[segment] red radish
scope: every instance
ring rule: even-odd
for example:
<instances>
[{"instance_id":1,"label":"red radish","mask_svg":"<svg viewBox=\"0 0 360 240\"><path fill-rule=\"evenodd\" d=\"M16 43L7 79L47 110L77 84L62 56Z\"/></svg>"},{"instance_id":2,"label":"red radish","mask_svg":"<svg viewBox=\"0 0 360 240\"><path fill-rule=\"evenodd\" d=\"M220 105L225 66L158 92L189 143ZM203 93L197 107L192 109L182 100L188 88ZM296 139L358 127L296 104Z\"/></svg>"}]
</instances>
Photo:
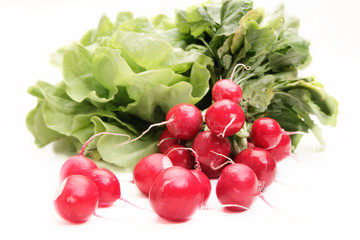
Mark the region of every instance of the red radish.
<instances>
[{"instance_id":1,"label":"red radish","mask_svg":"<svg viewBox=\"0 0 360 240\"><path fill-rule=\"evenodd\" d=\"M169 158L174 166L178 166L183 167L187 169L193 169L195 165L195 159L191 152L182 145L178 144L176 144L169 147L164 154L165 155Z\"/></svg>"},{"instance_id":2,"label":"red radish","mask_svg":"<svg viewBox=\"0 0 360 240\"><path fill-rule=\"evenodd\" d=\"M202 187L204 197L203 195L203 197L202 204L205 205L208 200L210 196L211 190L211 183L208 177L200 170L190 170L190 172L194 174L196 176Z\"/></svg>"},{"instance_id":3,"label":"red radish","mask_svg":"<svg viewBox=\"0 0 360 240\"><path fill-rule=\"evenodd\" d=\"M255 146L252 142L248 141L247 144L247 146L248 148L255 147Z\"/></svg>"},{"instance_id":4,"label":"red radish","mask_svg":"<svg viewBox=\"0 0 360 240\"><path fill-rule=\"evenodd\" d=\"M281 161L282 160L287 157L292 155L291 150L291 139L289 135L287 134L282 134L282 136L280 142L273 148L267 150L274 156L274 157L277 162Z\"/></svg>"},{"instance_id":5,"label":"red radish","mask_svg":"<svg viewBox=\"0 0 360 240\"><path fill-rule=\"evenodd\" d=\"M216 194L220 202L225 205L229 205L226 209L233 211L243 211L249 208L254 201L256 197L260 194L259 189L259 184L256 175L252 169L246 165L238 163L234 163L236 164L231 164L225 167L221 173L216 188Z\"/></svg>"},{"instance_id":6,"label":"red radish","mask_svg":"<svg viewBox=\"0 0 360 240\"><path fill-rule=\"evenodd\" d=\"M220 175L222 170L226 167L225 162L224 163L219 166L221 167L217 167L214 169L209 166L202 164L200 164L201 170L209 179L218 179Z\"/></svg>"},{"instance_id":7,"label":"red radish","mask_svg":"<svg viewBox=\"0 0 360 240\"><path fill-rule=\"evenodd\" d=\"M231 80L229 79L224 79L217 81L214 85L212 91L212 97L215 102L222 99L228 99L235 102L239 104L241 102L242 96L242 90L240 86Z\"/></svg>"},{"instance_id":8,"label":"red radish","mask_svg":"<svg viewBox=\"0 0 360 240\"><path fill-rule=\"evenodd\" d=\"M264 189L268 186L275 180L276 170L277 171L275 158L268 151L258 147L254 147L252 148L247 148L242 151L234 158L234 162L244 164L250 167L255 173L259 181L260 186L260 190Z\"/></svg>"},{"instance_id":9,"label":"red radish","mask_svg":"<svg viewBox=\"0 0 360 240\"><path fill-rule=\"evenodd\" d=\"M190 104L185 103L176 105L170 109L166 116L167 126L168 131L174 136L178 139L183 140L192 140L200 131L202 127L203 123L203 118L201 112L198 108Z\"/></svg>"},{"instance_id":10,"label":"red radish","mask_svg":"<svg viewBox=\"0 0 360 240\"><path fill-rule=\"evenodd\" d=\"M151 187L153 183L160 173L165 169L173 166L171 160L166 156L162 154L158 153L154 153L147 156L141 159L134 168L133 173L134 182L140 191L146 195L148 195Z\"/></svg>"},{"instance_id":11,"label":"red radish","mask_svg":"<svg viewBox=\"0 0 360 240\"><path fill-rule=\"evenodd\" d=\"M120 199L121 194L120 185L118 179L115 175L115 174L110 171L106 169L101 168L97 168L90 171L89 175L87 175L96 185L98 187L99 193L99 207L107 207L113 204L116 200Z\"/></svg>"},{"instance_id":12,"label":"red radish","mask_svg":"<svg viewBox=\"0 0 360 240\"><path fill-rule=\"evenodd\" d=\"M224 138L232 135L238 132L243 126L245 122L245 115L242 107L238 104L230 100L226 99L222 99L213 103L206 112L205 117L205 121L208 127L216 136Z\"/></svg>"},{"instance_id":13,"label":"red radish","mask_svg":"<svg viewBox=\"0 0 360 240\"><path fill-rule=\"evenodd\" d=\"M87 221L95 212L97 208L99 200L99 192L96 184L87 177L82 175L72 175L66 178L65 178L58 188L56 197L54 202L55 208L59 215L64 219L71 222L75 223L79 223Z\"/></svg>"},{"instance_id":14,"label":"red radish","mask_svg":"<svg viewBox=\"0 0 360 240\"><path fill-rule=\"evenodd\" d=\"M277 121L273 119L264 117L266 118L261 118L257 119L254 121L250 131L250 136L252 143L259 147L266 149L270 149L275 147L280 141L283 134L283 131Z\"/></svg>"},{"instance_id":15,"label":"red radish","mask_svg":"<svg viewBox=\"0 0 360 240\"><path fill-rule=\"evenodd\" d=\"M87 146L95 137L107 134L108 135L112 135L126 137L129 139L125 142L128 142L130 138L130 135L107 132L102 132L95 134L88 139L83 145L79 154L71 157L63 164L61 169L60 172L60 181L62 181L67 177L74 174L87 175L88 175L90 171L96 168L97 168L96 164L90 159L84 156L85 150Z\"/></svg>"},{"instance_id":16,"label":"red radish","mask_svg":"<svg viewBox=\"0 0 360 240\"><path fill-rule=\"evenodd\" d=\"M164 154L167 149L169 147L176 144L180 144L180 141L173 136L166 128L162 133L159 138L158 145L159 151Z\"/></svg>"},{"instance_id":17,"label":"red radish","mask_svg":"<svg viewBox=\"0 0 360 240\"><path fill-rule=\"evenodd\" d=\"M174 221L183 221L187 220L200 208L203 198L203 192L202 187L196 176L188 170L182 167L174 166L163 171L154 182L150 190L149 195L150 204L154 211L161 217L167 220Z\"/></svg>"},{"instance_id":18,"label":"red radish","mask_svg":"<svg viewBox=\"0 0 360 240\"><path fill-rule=\"evenodd\" d=\"M249 71L251 67L240 63L240 64L235 65L235 66L230 77L230 79L223 79L216 82L213 87L212 92L212 97L214 101L215 102L222 99L228 99L233 101L237 103L240 103L242 98L242 90L240 86L234 82L233 81L236 69L240 66Z\"/></svg>"},{"instance_id":19,"label":"red radish","mask_svg":"<svg viewBox=\"0 0 360 240\"><path fill-rule=\"evenodd\" d=\"M62 181L67 177L71 175L77 174L84 175L88 175L93 169L97 168L96 164L93 161L86 157L82 155L77 155L71 157L65 161L65 162L62 166L60 172L60 181Z\"/></svg>"},{"instance_id":20,"label":"red radish","mask_svg":"<svg viewBox=\"0 0 360 240\"><path fill-rule=\"evenodd\" d=\"M199 134L195 138L193 143L192 148L197 154L197 159L206 170L206 166L212 170L218 170L219 167L227 161L226 157L230 156L231 146L229 140L226 138L219 138L210 131L204 131Z\"/></svg>"}]
</instances>

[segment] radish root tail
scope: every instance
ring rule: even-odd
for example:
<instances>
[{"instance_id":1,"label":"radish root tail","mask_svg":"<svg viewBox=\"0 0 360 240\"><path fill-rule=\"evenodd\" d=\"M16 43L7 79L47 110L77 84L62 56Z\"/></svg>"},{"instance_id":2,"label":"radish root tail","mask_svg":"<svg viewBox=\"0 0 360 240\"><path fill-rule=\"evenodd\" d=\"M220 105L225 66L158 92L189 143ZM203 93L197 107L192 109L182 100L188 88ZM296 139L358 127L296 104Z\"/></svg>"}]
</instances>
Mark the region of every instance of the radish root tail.
<instances>
[{"instance_id":1,"label":"radish root tail","mask_svg":"<svg viewBox=\"0 0 360 240\"><path fill-rule=\"evenodd\" d=\"M223 138L225 137L225 134L227 130L234 121L235 121L236 117L233 117L231 120L224 129L223 132L217 135L218 137Z\"/></svg>"},{"instance_id":2,"label":"radish root tail","mask_svg":"<svg viewBox=\"0 0 360 240\"><path fill-rule=\"evenodd\" d=\"M129 142L130 138L131 138L130 136L126 134L122 134L109 132L101 132L96 134L95 134L88 139L83 145L80 151L79 155L84 155L85 151L86 148L91 141L95 138L102 135L110 135L119 136L123 136L128 138L125 142L125 143Z\"/></svg>"},{"instance_id":3,"label":"radish root tail","mask_svg":"<svg viewBox=\"0 0 360 240\"><path fill-rule=\"evenodd\" d=\"M239 66L242 66L244 71L244 69L246 70L250 70L251 68L251 66L247 66L241 63L240 63L236 65L235 66L232 72L230 79L232 81L234 77L236 70Z\"/></svg>"},{"instance_id":4,"label":"radish root tail","mask_svg":"<svg viewBox=\"0 0 360 240\"><path fill-rule=\"evenodd\" d=\"M151 130L153 127L162 126L167 124L173 121L173 118L170 118L169 120L158 123L153 124L148 127L142 134L135 138L131 140L124 142L120 144L115 145L114 149L115 148L118 148L127 144L134 142L138 140Z\"/></svg>"},{"instance_id":5,"label":"radish root tail","mask_svg":"<svg viewBox=\"0 0 360 240\"><path fill-rule=\"evenodd\" d=\"M171 153L172 151L177 150L188 150L192 152L194 156L195 160L195 169L200 170L201 172L201 168L200 163L198 159L198 155L195 150L194 150L191 148L183 147L185 148L179 147L178 147L171 149L167 154L167 155Z\"/></svg>"},{"instance_id":6,"label":"radish root tail","mask_svg":"<svg viewBox=\"0 0 360 240\"><path fill-rule=\"evenodd\" d=\"M220 169L225 166L229 164L234 164L235 162L230 158L224 155L211 150L210 152L212 152L212 153L225 158L226 159L228 160L223 163L217 166L214 166L213 162L212 164L211 162L210 166L213 170L217 170Z\"/></svg>"}]
</instances>

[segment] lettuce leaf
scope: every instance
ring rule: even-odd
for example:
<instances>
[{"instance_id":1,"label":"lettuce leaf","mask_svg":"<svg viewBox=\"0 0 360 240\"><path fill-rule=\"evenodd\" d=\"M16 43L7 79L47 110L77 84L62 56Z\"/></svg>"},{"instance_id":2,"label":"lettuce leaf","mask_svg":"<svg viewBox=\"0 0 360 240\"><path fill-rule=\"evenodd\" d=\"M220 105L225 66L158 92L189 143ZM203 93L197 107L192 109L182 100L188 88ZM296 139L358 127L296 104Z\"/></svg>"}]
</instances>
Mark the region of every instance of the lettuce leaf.
<instances>
[{"instance_id":1,"label":"lettuce leaf","mask_svg":"<svg viewBox=\"0 0 360 240\"><path fill-rule=\"evenodd\" d=\"M28 128L35 137L35 142L40 148L60 139L65 139L70 145L79 150L82 144L93 134L103 131L109 131L128 134L132 138L136 137L152 123L164 121L166 114L171 107L180 103L190 103L195 104L201 100L209 90L209 78L210 74L208 68L212 66L212 59L206 56L196 48L186 49L187 36L179 32L169 18L163 15L159 15L150 19L145 17L133 18L132 13L124 12L118 14L114 24L105 15L101 18L97 28L89 31L82 37L80 41L61 48L53 56L52 63L62 70L64 80L55 85L42 81L29 88L28 92L38 98L38 104L28 115L26 121ZM145 155L157 151L157 137L162 128L158 128L138 141L117 149L112 148L122 140L112 136L103 136L89 146L93 155L97 155L103 160L121 167L130 169Z\"/></svg>"}]
</instances>

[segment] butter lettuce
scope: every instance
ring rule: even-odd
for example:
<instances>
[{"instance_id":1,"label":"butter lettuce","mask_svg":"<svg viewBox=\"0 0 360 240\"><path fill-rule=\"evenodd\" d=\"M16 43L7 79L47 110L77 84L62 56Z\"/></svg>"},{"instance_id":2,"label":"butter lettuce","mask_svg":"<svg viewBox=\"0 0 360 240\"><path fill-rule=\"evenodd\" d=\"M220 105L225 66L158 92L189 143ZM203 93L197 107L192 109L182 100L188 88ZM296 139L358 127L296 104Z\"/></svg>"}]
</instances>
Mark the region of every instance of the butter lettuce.
<instances>
[{"instance_id":1,"label":"butter lettuce","mask_svg":"<svg viewBox=\"0 0 360 240\"><path fill-rule=\"evenodd\" d=\"M35 136L36 144L41 147L63 138L75 149L79 150L80 146L93 134L103 131L109 131L128 134L132 138L136 137L152 123L163 121L168 110L174 105L185 102L195 104L203 98L210 88L208 80L210 75L208 68L212 66L212 60L196 48L186 49L187 36L179 32L172 21L166 16L160 15L150 19L142 17L134 19L131 13L119 13L114 24L106 16L102 17L96 29L88 31L79 41L61 48L53 56L52 63L61 69L64 80L54 86L41 80L28 89L29 93L38 98L38 104L28 115L26 121L28 128ZM162 128L157 128L138 141L117 149L113 149L116 142L122 141L113 136L101 136L97 141L90 145L89 149L103 160L121 167L130 168L146 154L156 151L157 138Z\"/></svg>"}]
</instances>

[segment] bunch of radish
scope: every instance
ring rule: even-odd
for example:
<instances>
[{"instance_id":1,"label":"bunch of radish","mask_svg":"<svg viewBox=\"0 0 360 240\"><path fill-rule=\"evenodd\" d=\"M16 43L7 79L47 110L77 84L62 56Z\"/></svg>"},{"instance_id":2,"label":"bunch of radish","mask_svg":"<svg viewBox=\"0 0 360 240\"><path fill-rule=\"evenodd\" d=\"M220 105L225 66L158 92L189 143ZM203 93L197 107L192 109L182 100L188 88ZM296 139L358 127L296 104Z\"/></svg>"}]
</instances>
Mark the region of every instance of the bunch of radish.
<instances>
[{"instance_id":1,"label":"bunch of radish","mask_svg":"<svg viewBox=\"0 0 360 240\"><path fill-rule=\"evenodd\" d=\"M61 217L71 222L78 223L87 221L95 212L98 207L107 207L113 204L117 200L121 198L120 184L115 174L108 170L103 168L98 168L93 161L81 155L70 157L63 165L60 172L60 177L61 183L58 188L55 200L55 208Z\"/></svg>"},{"instance_id":2,"label":"bunch of radish","mask_svg":"<svg viewBox=\"0 0 360 240\"><path fill-rule=\"evenodd\" d=\"M99 133L91 137L83 146L79 154L68 158L62 166L60 172L60 180L61 184L58 186L54 202L55 208L59 215L66 220L75 223L81 223L87 221L95 212L98 207L108 207L118 200L126 200L122 198L119 180L114 173L104 168L98 168L96 164L90 159L84 156L84 151L87 145L97 136L104 134L120 135L125 136L121 134L109 133Z\"/></svg>"},{"instance_id":3,"label":"bunch of radish","mask_svg":"<svg viewBox=\"0 0 360 240\"><path fill-rule=\"evenodd\" d=\"M220 203L229 210L242 211L249 208L257 196L261 196L262 191L274 181L276 172L276 162L281 160L290 154L291 142L288 135L275 120L268 118L259 118L253 122L249 136L249 147L234 156L229 138L243 128L245 121L245 114L240 104L242 97L242 89L230 79L219 80L212 89L213 104L206 111L204 119L200 110L193 105L187 104L180 104L173 107L166 115L166 128L160 136L158 144L160 153L150 155L139 161L133 172L134 182L141 192L148 196L152 208L159 216L172 221L183 221L189 219L195 211L205 205L211 191L210 179L217 179L216 194Z\"/></svg>"},{"instance_id":4,"label":"bunch of radish","mask_svg":"<svg viewBox=\"0 0 360 240\"><path fill-rule=\"evenodd\" d=\"M217 82L212 89L213 104L206 110L204 117L201 111L195 106L187 103L179 104L170 109L166 116L166 121L152 126L166 125L166 129L162 132L158 143L159 151L143 158L138 162L133 171L133 181L139 190L148 197L152 208L160 217L172 221L186 221L199 209L206 204L211 192L211 185L210 178L216 180L216 195L222 206L232 211L243 211L249 208L257 197L261 197L262 191L274 181L276 173L276 163L291 154L291 144L289 133L285 132L276 121L270 118L259 118L253 122L249 134L248 147L235 155L228 138L240 131L245 123L245 114L243 109L240 105L242 98L242 89L232 81L232 77ZM83 156L84 148L97 135L114 133L100 133L92 137L84 145L80 154L67 160L61 169L60 176L61 182L55 202L55 206L60 216L67 220L74 222L84 222L94 213L97 207L106 207L121 198L120 185L115 175L106 169L100 169L89 159ZM123 142L118 147L135 141L146 133L146 131L136 139Z\"/></svg>"}]
</instances>

